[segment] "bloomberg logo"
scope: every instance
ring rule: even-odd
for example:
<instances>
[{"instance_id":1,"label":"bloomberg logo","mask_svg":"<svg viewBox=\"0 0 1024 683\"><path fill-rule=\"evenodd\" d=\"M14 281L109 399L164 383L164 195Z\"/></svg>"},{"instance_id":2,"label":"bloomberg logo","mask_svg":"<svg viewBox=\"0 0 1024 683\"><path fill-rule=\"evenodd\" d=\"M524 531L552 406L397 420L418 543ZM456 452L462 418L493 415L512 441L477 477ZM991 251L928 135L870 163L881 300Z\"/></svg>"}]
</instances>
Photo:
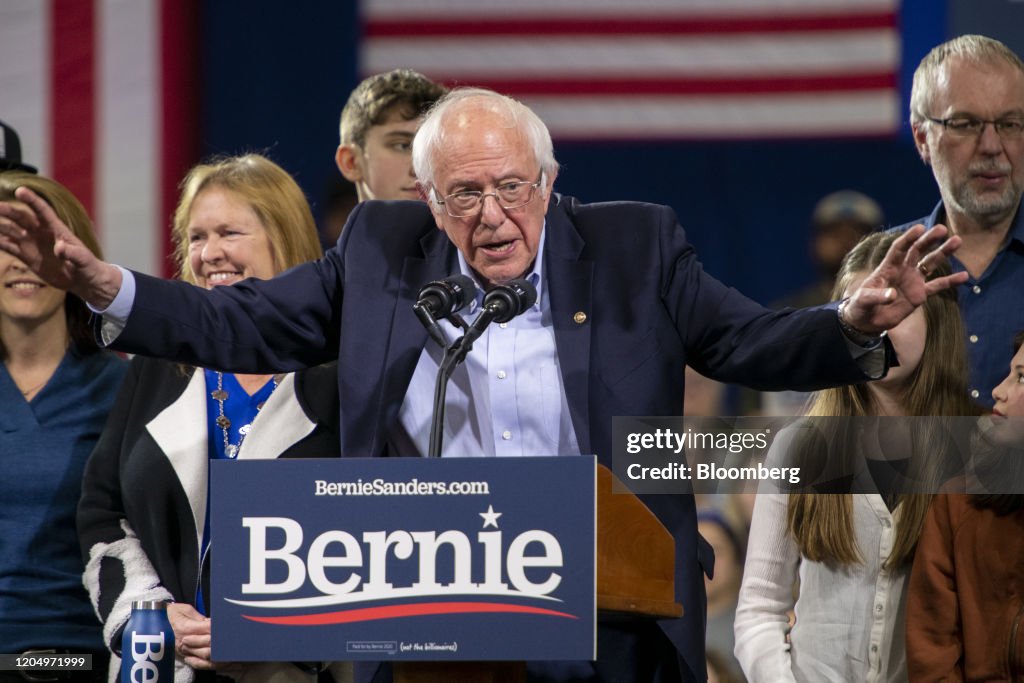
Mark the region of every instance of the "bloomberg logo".
<instances>
[{"instance_id":1,"label":"bloomberg logo","mask_svg":"<svg viewBox=\"0 0 1024 683\"><path fill-rule=\"evenodd\" d=\"M535 599L562 602L553 594L562 582L563 553L559 539L544 529L527 529L506 541L496 519L502 515L490 506L481 515L484 529L474 535L455 528L441 531L375 530L355 534L336 528L319 533L307 544L301 523L284 516L244 516L240 522L246 530L248 550L247 579L241 586L241 598L226 600L241 607L275 610L317 609L317 613L260 616L242 615L248 620L283 625L324 625L413 616L462 613L513 612L577 618L569 613L530 605ZM393 571L397 561L412 569L412 578L398 583ZM288 597L308 584L319 593L312 596ZM444 582L438 579L439 564L452 580ZM323 613L323 608L345 605L348 610ZM269 543L271 536L284 542ZM386 600L387 606L371 605ZM473 600L486 597L492 601Z\"/></svg>"}]
</instances>

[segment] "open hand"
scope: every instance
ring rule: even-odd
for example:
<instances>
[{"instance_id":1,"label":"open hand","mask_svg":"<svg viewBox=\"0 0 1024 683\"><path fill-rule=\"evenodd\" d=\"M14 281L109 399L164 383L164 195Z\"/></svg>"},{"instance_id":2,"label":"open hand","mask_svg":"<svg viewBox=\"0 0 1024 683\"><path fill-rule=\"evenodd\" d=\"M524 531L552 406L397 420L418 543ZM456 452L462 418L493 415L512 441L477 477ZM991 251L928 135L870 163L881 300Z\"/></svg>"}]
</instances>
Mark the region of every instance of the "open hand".
<instances>
[{"instance_id":1,"label":"open hand","mask_svg":"<svg viewBox=\"0 0 1024 683\"><path fill-rule=\"evenodd\" d=\"M955 235L947 237L949 231L945 226L937 224L927 231L920 224L911 228L893 242L881 264L867 277L850 297L843 311L845 322L866 335L877 335L896 326L926 300L928 296L963 283L969 276L965 271L928 279L933 270L960 246L961 238Z\"/></svg>"},{"instance_id":2,"label":"open hand","mask_svg":"<svg viewBox=\"0 0 1024 683\"><path fill-rule=\"evenodd\" d=\"M19 202L0 202L0 249L19 259L50 286L74 293L97 308L106 309L120 288L121 274L119 269L100 260L72 231L56 214L51 206L28 188L22 187L14 192Z\"/></svg>"}]
</instances>

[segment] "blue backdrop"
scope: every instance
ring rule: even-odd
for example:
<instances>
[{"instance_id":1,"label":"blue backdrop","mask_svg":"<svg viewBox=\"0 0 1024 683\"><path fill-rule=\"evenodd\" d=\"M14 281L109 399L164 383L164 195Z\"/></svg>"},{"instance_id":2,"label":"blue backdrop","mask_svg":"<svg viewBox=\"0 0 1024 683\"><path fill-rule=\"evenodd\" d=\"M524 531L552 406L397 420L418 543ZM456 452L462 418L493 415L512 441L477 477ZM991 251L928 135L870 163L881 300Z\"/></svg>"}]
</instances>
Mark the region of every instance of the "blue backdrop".
<instances>
[{"instance_id":1,"label":"blue backdrop","mask_svg":"<svg viewBox=\"0 0 1024 683\"><path fill-rule=\"evenodd\" d=\"M918 159L907 126L899 137L891 139L738 142L556 143L556 156L563 166L555 189L588 201L632 199L666 203L676 209L709 272L766 304L814 279L808 252L809 217L817 199L842 187L860 190L877 199L893 225L928 214L938 197L930 172ZM333 161L339 112L356 81L359 26L355 1L303 3L287 9L273 0L220 0L202 4L204 96L202 146L205 154L264 150L296 176L320 215L326 187L338 174ZM954 32L981 31L1019 47L1024 3L995 0L904 0L901 15L904 113L914 67L930 48Z\"/></svg>"}]
</instances>

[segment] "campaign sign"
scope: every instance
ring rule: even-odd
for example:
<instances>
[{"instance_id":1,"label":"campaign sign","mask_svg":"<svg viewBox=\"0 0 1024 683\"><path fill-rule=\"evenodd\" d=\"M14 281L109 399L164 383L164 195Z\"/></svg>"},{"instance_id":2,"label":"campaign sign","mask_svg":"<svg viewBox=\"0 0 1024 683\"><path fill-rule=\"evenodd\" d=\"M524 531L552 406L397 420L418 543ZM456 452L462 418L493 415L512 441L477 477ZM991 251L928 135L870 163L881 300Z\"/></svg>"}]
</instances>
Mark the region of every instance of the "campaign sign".
<instances>
[{"instance_id":1,"label":"campaign sign","mask_svg":"<svg viewBox=\"0 0 1024 683\"><path fill-rule=\"evenodd\" d=\"M224 661L421 660L587 660L595 657L595 458L587 457L510 458L361 458L211 462L211 603L213 659Z\"/></svg>"}]
</instances>

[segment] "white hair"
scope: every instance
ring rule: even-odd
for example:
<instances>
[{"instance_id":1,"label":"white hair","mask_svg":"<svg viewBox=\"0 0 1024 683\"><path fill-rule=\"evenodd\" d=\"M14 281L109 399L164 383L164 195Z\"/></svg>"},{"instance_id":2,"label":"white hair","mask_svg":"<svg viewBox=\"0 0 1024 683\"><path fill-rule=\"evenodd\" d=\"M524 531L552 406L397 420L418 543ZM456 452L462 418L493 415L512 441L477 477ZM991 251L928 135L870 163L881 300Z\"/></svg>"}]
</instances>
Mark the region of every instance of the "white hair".
<instances>
[{"instance_id":1,"label":"white hair","mask_svg":"<svg viewBox=\"0 0 1024 683\"><path fill-rule=\"evenodd\" d=\"M506 118L510 127L519 128L526 137L545 178L553 177L558 168L553 152L553 146L550 134L544 122L529 108L517 100L485 88L459 88L451 91L439 100L427 113L413 141L412 156L414 172L419 182L426 188L434 189L434 170L436 157L443 149L444 135L443 124L447 118L471 101L475 105L482 105L487 109ZM436 201L436 193L432 191L431 198Z\"/></svg>"},{"instance_id":2,"label":"white hair","mask_svg":"<svg viewBox=\"0 0 1024 683\"><path fill-rule=\"evenodd\" d=\"M954 57L981 64L996 62L1002 60L1024 74L1024 62L1008 47L1004 43L986 36L974 34L967 34L956 37L933 48L921 61L914 73L910 101L910 122L915 127L925 122L930 114L926 112L931 103L932 93L937 81L940 68L947 60Z\"/></svg>"}]
</instances>

